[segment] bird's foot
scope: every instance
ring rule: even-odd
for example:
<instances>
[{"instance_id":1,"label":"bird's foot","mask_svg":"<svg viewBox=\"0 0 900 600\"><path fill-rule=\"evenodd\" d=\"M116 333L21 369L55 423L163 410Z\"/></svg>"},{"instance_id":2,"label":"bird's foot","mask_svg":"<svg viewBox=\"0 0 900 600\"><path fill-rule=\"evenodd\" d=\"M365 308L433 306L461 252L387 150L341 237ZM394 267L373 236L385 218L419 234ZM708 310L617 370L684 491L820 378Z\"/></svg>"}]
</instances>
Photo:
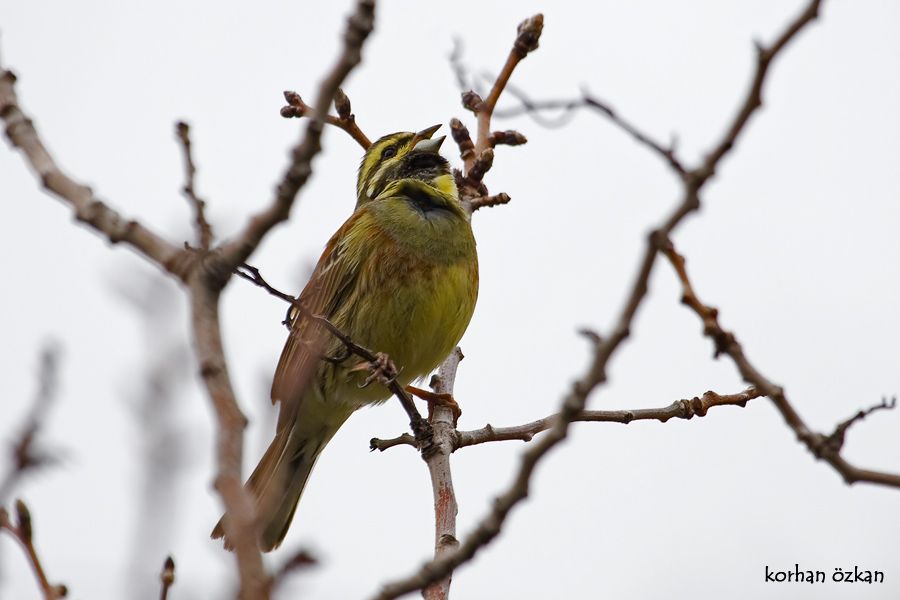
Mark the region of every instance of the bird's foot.
<instances>
[{"instance_id":1,"label":"bird's foot","mask_svg":"<svg viewBox=\"0 0 900 600\"><path fill-rule=\"evenodd\" d=\"M364 382L358 386L364 388L370 385L374 380L386 386L391 384L398 375L398 370L388 355L380 352L375 354L375 360L371 361L362 362L350 369L350 372L365 371L370 371Z\"/></svg>"},{"instance_id":2,"label":"bird's foot","mask_svg":"<svg viewBox=\"0 0 900 600\"><path fill-rule=\"evenodd\" d=\"M450 409L452 411L454 419L453 423L455 428L462 413L461 409L452 394L444 393L437 393L410 385L404 389L411 394L427 402L428 406L428 420L432 421L434 411L435 407L440 406Z\"/></svg>"}]
</instances>

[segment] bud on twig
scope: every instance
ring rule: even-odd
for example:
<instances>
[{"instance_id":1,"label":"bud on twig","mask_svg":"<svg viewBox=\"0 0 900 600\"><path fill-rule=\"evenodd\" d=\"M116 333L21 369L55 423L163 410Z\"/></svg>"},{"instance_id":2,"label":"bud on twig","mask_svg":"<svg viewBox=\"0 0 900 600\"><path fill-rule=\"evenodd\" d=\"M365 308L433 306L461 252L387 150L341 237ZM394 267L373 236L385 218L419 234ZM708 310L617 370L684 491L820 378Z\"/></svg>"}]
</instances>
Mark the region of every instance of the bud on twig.
<instances>
[{"instance_id":1,"label":"bud on twig","mask_svg":"<svg viewBox=\"0 0 900 600\"><path fill-rule=\"evenodd\" d=\"M529 53L537 49L543 26L543 15L539 13L525 20L519 24L517 31L518 34L514 46L514 50L523 58Z\"/></svg>"},{"instance_id":2,"label":"bud on twig","mask_svg":"<svg viewBox=\"0 0 900 600\"><path fill-rule=\"evenodd\" d=\"M28 506L20 499L16 499L15 506L18 527L20 532L20 536L23 542L27 543L31 543L33 532L32 520Z\"/></svg>"},{"instance_id":3,"label":"bud on twig","mask_svg":"<svg viewBox=\"0 0 900 600\"><path fill-rule=\"evenodd\" d=\"M527 143L527 138L522 134L514 130L507 130L505 131L496 131L490 134L488 140L491 146L502 145L516 146Z\"/></svg>"},{"instance_id":4,"label":"bud on twig","mask_svg":"<svg viewBox=\"0 0 900 600\"><path fill-rule=\"evenodd\" d=\"M489 148L482 152L480 156L476 160L467 174L470 179L474 181L481 181L486 173L491 168L494 157L493 149Z\"/></svg>"},{"instance_id":5,"label":"bud on twig","mask_svg":"<svg viewBox=\"0 0 900 600\"><path fill-rule=\"evenodd\" d=\"M472 90L461 93L462 106L476 114L479 110L483 103L482 97Z\"/></svg>"},{"instance_id":6,"label":"bud on twig","mask_svg":"<svg viewBox=\"0 0 900 600\"><path fill-rule=\"evenodd\" d=\"M459 148L461 157L463 161L467 161L474 153L474 145L469 132L465 125L459 119L453 118L450 123L451 136L457 144Z\"/></svg>"},{"instance_id":7,"label":"bud on twig","mask_svg":"<svg viewBox=\"0 0 900 600\"><path fill-rule=\"evenodd\" d=\"M334 105L340 119L347 120L351 118L351 104L349 98L341 88L338 88L335 94L334 101Z\"/></svg>"}]
</instances>

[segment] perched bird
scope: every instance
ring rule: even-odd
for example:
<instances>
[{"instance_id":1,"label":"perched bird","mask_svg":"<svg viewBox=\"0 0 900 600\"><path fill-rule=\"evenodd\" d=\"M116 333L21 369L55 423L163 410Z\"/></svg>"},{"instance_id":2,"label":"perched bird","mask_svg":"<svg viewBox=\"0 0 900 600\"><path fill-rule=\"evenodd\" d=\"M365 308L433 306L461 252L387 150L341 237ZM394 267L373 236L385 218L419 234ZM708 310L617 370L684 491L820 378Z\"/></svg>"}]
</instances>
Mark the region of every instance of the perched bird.
<instances>
[{"instance_id":1,"label":"perched bird","mask_svg":"<svg viewBox=\"0 0 900 600\"><path fill-rule=\"evenodd\" d=\"M468 213L461 204L448 161L438 153L444 137L431 139L439 124L416 133L400 132L382 137L367 149L359 170L356 209L328 243L298 301L310 314L323 316L358 344L389 356L398 371L397 379L403 386L431 372L455 347L469 324L476 301L479 280L476 247ZM296 308L289 319L291 329L276 370L271 393L272 402L281 402L275 437L245 486L255 497L261 550L270 551L279 546L287 533L300 497L319 454L350 415L361 407L383 402L391 395L383 384L366 385L368 363L348 354L341 342L316 321ZM211 537L224 537L221 519Z\"/></svg>"}]
</instances>

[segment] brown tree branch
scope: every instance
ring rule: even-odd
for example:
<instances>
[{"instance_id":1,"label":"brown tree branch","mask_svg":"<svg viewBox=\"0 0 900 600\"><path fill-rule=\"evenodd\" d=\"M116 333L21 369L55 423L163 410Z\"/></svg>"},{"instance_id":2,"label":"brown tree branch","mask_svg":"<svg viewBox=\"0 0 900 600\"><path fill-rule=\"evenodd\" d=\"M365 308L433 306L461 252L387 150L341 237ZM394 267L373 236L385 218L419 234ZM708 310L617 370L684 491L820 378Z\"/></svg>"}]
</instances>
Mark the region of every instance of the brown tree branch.
<instances>
[{"instance_id":1,"label":"brown tree branch","mask_svg":"<svg viewBox=\"0 0 900 600\"><path fill-rule=\"evenodd\" d=\"M168 556L165 561L160 576L161 587L160 594L160 600L167 600L170 587L175 583L175 564L172 557Z\"/></svg>"},{"instance_id":2,"label":"brown tree branch","mask_svg":"<svg viewBox=\"0 0 900 600\"><path fill-rule=\"evenodd\" d=\"M190 311L195 354L200 368L200 374L213 406L217 422L216 435L216 455L217 471L213 485L223 500L226 514L224 522L226 533L234 548L240 580L239 597L245 600L268 597L265 571L259 547L254 505L248 493L244 491L242 474L243 434L247 421L237 403L225 362L219 322L219 304L221 287L203 277L204 272L200 271L189 280Z\"/></svg>"},{"instance_id":3,"label":"brown tree branch","mask_svg":"<svg viewBox=\"0 0 900 600\"><path fill-rule=\"evenodd\" d=\"M893 403L889 404L885 401L881 404L858 413L850 419L838 425L834 433L827 435L812 431L790 403L784 390L766 377L750 362L733 333L722 328L718 320L718 311L700 301L695 292L686 271L685 260L670 242L662 249L674 268L682 286L682 302L689 307L700 317L704 327L703 333L714 342L716 355L726 354L733 360L744 380L771 399L787 424L817 459L825 461L839 473L847 484L864 482L900 488L900 475L857 468L848 462L840 455L844 434L851 425L872 412L884 408L893 408Z\"/></svg>"},{"instance_id":4,"label":"brown tree branch","mask_svg":"<svg viewBox=\"0 0 900 600\"><path fill-rule=\"evenodd\" d=\"M751 387L743 391L735 394L720 395L712 391L705 392L702 396L678 400L665 407L644 409L618 410L583 410L571 421L576 422L609 422L625 424L643 420L653 420L665 423L672 419L690 420L694 417L704 417L710 408L729 405L744 407L747 402L763 395L759 390ZM494 427L488 424L483 428L477 430L458 432L457 444L458 448L489 442L513 440L531 441L533 436L550 428L559 417L558 413L520 426L506 427Z\"/></svg>"},{"instance_id":5,"label":"brown tree branch","mask_svg":"<svg viewBox=\"0 0 900 600\"><path fill-rule=\"evenodd\" d=\"M358 126L356 122L355 115L350 112L350 104L349 99L339 87L334 101L339 113L339 116L325 115L325 123L340 128L350 135L365 151L371 144L370 140ZM280 113L283 118L300 118L315 115L315 109L304 102L299 94L293 91L285 91L283 95L288 104L281 108Z\"/></svg>"},{"instance_id":6,"label":"brown tree branch","mask_svg":"<svg viewBox=\"0 0 900 600\"><path fill-rule=\"evenodd\" d=\"M432 484L435 518L435 543L434 558L437 560L449 555L459 547L459 542L456 536L456 519L458 510L449 459L455 448L456 433L455 428L455 415L449 407L442 405L434 405L431 422L433 430L433 451L424 455ZM440 366L438 373L432 380L432 387L435 393L452 397L458 365L464 357L458 346ZM434 582L423 590L423 595L426 600L447 600L453 573L448 573L445 577Z\"/></svg>"},{"instance_id":7,"label":"brown tree branch","mask_svg":"<svg viewBox=\"0 0 900 600\"><path fill-rule=\"evenodd\" d=\"M478 126L478 131L475 144L475 156L479 156L491 146L489 139L492 115L501 94L519 62L531 52L537 49L543 26L543 14L536 14L519 24L516 39L504 65L497 77L487 97L475 107ZM471 169L471 164L466 164L466 170Z\"/></svg>"},{"instance_id":8,"label":"brown tree branch","mask_svg":"<svg viewBox=\"0 0 900 600\"><path fill-rule=\"evenodd\" d=\"M230 271L246 261L266 234L276 225L287 220L297 195L311 174L311 162L321 149L321 137L329 106L341 85L352 69L360 63L362 46L374 27L375 0L358 0L353 14L348 18L343 47L336 63L321 84L313 111L302 138L291 151L292 159L276 189L275 197L270 206L253 216L243 230L232 240L224 244L221 249L222 256Z\"/></svg>"},{"instance_id":9,"label":"brown tree branch","mask_svg":"<svg viewBox=\"0 0 900 600\"><path fill-rule=\"evenodd\" d=\"M715 170L716 165L725 153L712 152L696 172L690 171L684 176L685 193L680 204L676 206L657 229L650 233L635 279L628 292L625 304L610 335L596 344L593 358L587 371L575 382L563 401L561 411L546 434L534 443L523 455L513 482L494 502L491 509L479 522L476 528L454 551L427 563L410 576L384 586L379 594L374 597L378 600L389 600L425 587L445 577L460 565L470 560L480 548L489 543L498 535L502 525L512 508L528 495L531 474L537 464L549 450L566 438L570 424L584 409L588 397L593 390L607 381L606 365L620 345L629 336L631 324L647 292L647 285L659 250L663 248L671 233L687 215L699 208L699 191ZM821 0L812 0L802 14L790 22L773 47L765 51L767 59L763 67L758 66L753 81L761 80L752 86L743 106L751 106L746 117L736 119L716 148L735 143L750 116L760 104L753 101L758 94L769 64L790 39L815 17ZM767 390L761 386L757 387L768 395Z\"/></svg>"},{"instance_id":10,"label":"brown tree branch","mask_svg":"<svg viewBox=\"0 0 900 600\"><path fill-rule=\"evenodd\" d=\"M214 236L210 225L205 216L205 201L198 197L195 191L195 183L196 168L193 160L189 126L186 122L180 121L176 123L176 135L182 148L185 174L185 183L182 190L194 210L194 218L197 237L196 241L200 248L206 250L210 249Z\"/></svg>"},{"instance_id":11,"label":"brown tree branch","mask_svg":"<svg viewBox=\"0 0 900 600\"><path fill-rule=\"evenodd\" d=\"M721 395L712 391L705 392L702 396L677 400L667 406L658 408L619 410L583 410L571 422L607 422L629 424L636 421L653 420L665 423L672 419L682 419L689 420L696 416L703 418L712 407L730 405L744 407L748 401L763 396L760 391L752 387L735 394ZM549 429L560 415L556 413L547 417L518 426L502 427L495 427L489 424L477 430L455 432L454 450L474 445L490 442L517 440L528 442L537 434ZM376 438L372 440L373 449L384 450L401 445L410 445L415 447L415 440L407 433L393 438L384 440Z\"/></svg>"},{"instance_id":12,"label":"brown tree branch","mask_svg":"<svg viewBox=\"0 0 900 600\"><path fill-rule=\"evenodd\" d=\"M6 509L0 506L0 530L6 530L18 541L25 551L37 579L45 600L57 600L67 595L67 589L65 585L59 584L51 584L42 565L33 542L33 521L27 505L21 500L17 500L15 504L16 519L17 523L12 522Z\"/></svg>"}]
</instances>

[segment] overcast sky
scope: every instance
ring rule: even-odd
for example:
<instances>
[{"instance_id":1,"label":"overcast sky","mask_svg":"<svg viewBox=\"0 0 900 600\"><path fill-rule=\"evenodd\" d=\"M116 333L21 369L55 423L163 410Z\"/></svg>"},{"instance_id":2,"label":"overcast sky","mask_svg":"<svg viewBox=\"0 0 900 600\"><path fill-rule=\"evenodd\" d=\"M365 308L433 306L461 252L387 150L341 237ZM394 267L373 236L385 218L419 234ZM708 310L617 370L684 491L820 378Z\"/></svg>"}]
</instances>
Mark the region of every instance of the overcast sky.
<instances>
[{"instance_id":1,"label":"overcast sky","mask_svg":"<svg viewBox=\"0 0 900 600\"><path fill-rule=\"evenodd\" d=\"M51 579L68 584L72 598L154 598L161 561L171 552L179 565L172 599L223 597L233 584L231 558L207 537L222 508L212 490L212 415L191 363L178 354L188 334L178 289L132 252L109 245L73 222L69 209L42 193L18 154L0 151L0 251L3 257L0 441L12 440L35 392L39 351L49 338L62 346L61 389L41 440L62 460L17 488L34 512L37 544ZM900 77L900 4L892 0L826 1L821 20L803 32L772 68L763 108L704 194L703 209L674 234L702 299L714 304L760 370L785 387L800 414L820 432L900 389ZM453 577L454 598L888 598L900 594L900 491L861 485L850 487L798 444L768 400L758 399L744 409L725 407L688 422L576 425L569 440L540 465L529 499L515 510L498 539ZM174 121L185 118L193 127L199 186L217 234L227 237L268 201L302 124L279 117L282 89L295 89L311 102L323 73L332 64L350 3L20 2L0 4L0 56L19 75L18 96L62 166L111 205L181 243L190 235ZM465 117L447 58L457 35L466 45L463 60L475 74L494 73L504 61L519 21L539 10L546 14L540 49L521 64L512 81L536 98L572 97L584 86L661 140L677 134L682 158L692 163L718 139L745 91L754 62L753 39L770 41L802 4L796 0L523 2L382 2L362 64L345 84L360 125L371 137ZM527 146L500 149L486 183L514 201L475 215L482 287L456 386L463 428L517 424L553 413L570 382L584 370L589 351L577 328L608 330L623 301L646 233L679 198L677 181L660 161L595 114L583 113L561 129L545 129L525 117L496 124L528 135ZM355 415L324 451L282 549L265 558L275 566L300 547L310 547L322 563L287 586L308 598L362 598L419 565L433 550L431 490L422 460L407 446L371 455L367 440L401 433L407 420L394 402ZM695 315L679 304L680 290L670 268L661 262L630 338L610 364L610 383L591 397L592 408L656 407L712 389L729 394L745 388L729 359L715 360ZM360 148L340 131L330 130L291 220L268 237L252 260L276 286L298 292L327 239L352 210ZM254 465L273 432L267 390L284 338L282 303L237 280L224 294L223 326L233 381L250 422L245 466ZM524 444L509 442L463 449L452 457L462 537L508 483ZM900 413L881 413L852 428L844 454L859 466L900 472ZM831 574L836 566L883 570L882 586L764 584L764 568L792 569L794 565ZM38 598L37 589L19 548L5 535L0 541L0 598ZM171 405L143 414L136 410L149 368L163 357L178 365L167 380L180 393ZM145 432L161 427L175 456L150 460L167 484L148 501L143 489ZM122 296L150 298L158 313L151 324Z\"/></svg>"}]
</instances>

